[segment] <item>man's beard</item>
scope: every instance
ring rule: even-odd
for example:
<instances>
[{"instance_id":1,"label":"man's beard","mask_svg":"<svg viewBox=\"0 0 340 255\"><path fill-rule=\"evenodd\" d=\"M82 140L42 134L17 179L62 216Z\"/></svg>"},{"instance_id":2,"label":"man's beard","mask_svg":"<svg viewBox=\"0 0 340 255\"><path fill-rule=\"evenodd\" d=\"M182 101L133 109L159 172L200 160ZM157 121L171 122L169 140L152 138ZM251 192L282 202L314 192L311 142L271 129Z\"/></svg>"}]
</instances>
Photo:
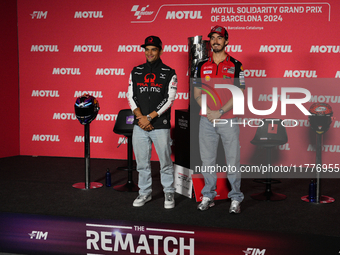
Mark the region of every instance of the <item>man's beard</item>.
<instances>
[{"instance_id":1,"label":"man's beard","mask_svg":"<svg viewBox=\"0 0 340 255\"><path fill-rule=\"evenodd\" d=\"M213 50L214 51L212 52L217 53L224 51L224 47L218 48L215 49L213 44L213 48L212 46ZM219 43L218 46L220 46Z\"/></svg>"}]
</instances>

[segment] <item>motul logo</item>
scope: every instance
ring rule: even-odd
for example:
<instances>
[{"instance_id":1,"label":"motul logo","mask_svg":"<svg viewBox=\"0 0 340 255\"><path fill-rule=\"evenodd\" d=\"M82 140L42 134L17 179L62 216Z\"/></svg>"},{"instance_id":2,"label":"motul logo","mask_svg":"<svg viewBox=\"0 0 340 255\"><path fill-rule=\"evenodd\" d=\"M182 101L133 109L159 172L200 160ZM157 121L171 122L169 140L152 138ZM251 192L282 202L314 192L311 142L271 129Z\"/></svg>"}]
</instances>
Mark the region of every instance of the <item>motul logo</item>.
<instances>
[{"instance_id":1,"label":"motul logo","mask_svg":"<svg viewBox=\"0 0 340 255\"><path fill-rule=\"evenodd\" d=\"M339 153L340 151L340 145L323 145L322 147L322 151L327 152L334 152ZM307 150L308 151L316 151L316 149L315 145L311 144L309 144Z\"/></svg>"},{"instance_id":2,"label":"motul logo","mask_svg":"<svg viewBox=\"0 0 340 255\"><path fill-rule=\"evenodd\" d=\"M311 98L310 102L315 103L317 102L322 103L340 103L340 96L328 95L313 95Z\"/></svg>"},{"instance_id":3,"label":"motul logo","mask_svg":"<svg viewBox=\"0 0 340 255\"><path fill-rule=\"evenodd\" d=\"M55 120L75 120L77 119L74 113L54 113L53 118Z\"/></svg>"},{"instance_id":4,"label":"motul logo","mask_svg":"<svg viewBox=\"0 0 340 255\"><path fill-rule=\"evenodd\" d=\"M258 100L259 102L263 101L267 102L266 101L272 102L273 100L273 94L260 94ZM276 95L279 100L281 100L281 95ZM291 98L290 97L290 95L286 95L287 99Z\"/></svg>"},{"instance_id":5,"label":"motul logo","mask_svg":"<svg viewBox=\"0 0 340 255\"><path fill-rule=\"evenodd\" d=\"M56 90L33 90L32 93L31 97L59 97L58 91Z\"/></svg>"},{"instance_id":6,"label":"motul logo","mask_svg":"<svg viewBox=\"0 0 340 255\"><path fill-rule=\"evenodd\" d=\"M163 51L166 52L188 52L188 45L165 45Z\"/></svg>"},{"instance_id":7,"label":"motul logo","mask_svg":"<svg viewBox=\"0 0 340 255\"><path fill-rule=\"evenodd\" d=\"M241 45L227 45L226 47L226 51L229 52L242 52Z\"/></svg>"},{"instance_id":8,"label":"motul logo","mask_svg":"<svg viewBox=\"0 0 340 255\"><path fill-rule=\"evenodd\" d=\"M115 121L117 118L117 114L98 114L96 118L97 121Z\"/></svg>"},{"instance_id":9,"label":"motul logo","mask_svg":"<svg viewBox=\"0 0 340 255\"><path fill-rule=\"evenodd\" d=\"M49 142L60 142L59 135L44 135L34 134L32 138L32 141L36 141Z\"/></svg>"},{"instance_id":10,"label":"motul logo","mask_svg":"<svg viewBox=\"0 0 340 255\"><path fill-rule=\"evenodd\" d=\"M280 150L284 150L289 151L290 150L289 143L286 143L286 144L278 146L277 148Z\"/></svg>"},{"instance_id":11,"label":"motul logo","mask_svg":"<svg viewBox=\"0 0 340 255\"><path fill-rule=\"evenodd\" d=\"M123 144L127 144L127 140L126 137L119 137L118 143L119 145Z\"/></svg>"},{"instance_id":12,"label":"motul logo","mask_svg":"<svg viewBox=\"0 0 340 255\"><path fill-rule=\"evenodd\" d=\"M322 46L316 45L312 45L310 51L310 53L340 53L340 46L338 45L320 45Z\"/></svg>"},{"instance_id":13,"label":"motul logo","mask_svg":"<svg viewBox=\"0 0 340 255\"><path fill-rule=\"evenodd\" d=\"M176 94L176 98L175 99L183 100L181 99L185 100L188 100L189 98L189 93L180 93L180 92Z\"/></svg>"},{"instance_id":14,"label":"motul logo","mask_svg":"<svg viewBox=\"0 0 340 255\"><path fill-rule=\"evenodd\" d=\"M166 19L202 19L201 11L176 11L178 12L172 11L168 11L166 17Z\"/></svg>"},{"instance_id":15,"label":"motul logo","mask_svg":"<svg viewBox=\"0 0 340 255\"><path fill-rule=\"evenodd\" d=\"M80 97L85 94L88 94L96 98L103 98L102 91L75 91L74 97L78 98L79 97Z\"/></svg>"},{"instance_id":16,"label":"motul logo","mask_svg":"<svg viewBox=\"0 0 340 255\"><path fill-rule=\"evenodd\" d=\"M145 50L139 45L119 45L118 48L118 52L142 52Z\"/></svg>"},{"instance_id":17,"label":"motul logo","mask_svg":"<svg viewBox=\"0 0 340 255\"><path fill-rule=\"evenodd\" d=\"M267 75L265 71L267 70L244 70L244 76L247 77L266 77Z\"/></svg>"},{"instance_id":18,"label":"motul logo","mask_svg":"<svg viewBox=\"0 0 340 255\"><path fill-rule=\"evenodd\" d=\"M82 11L84 12L78 11L80 12L75 12L74 18L104 18L103 13L102 15L102 11Z\"/></svg>"},{"instance_id":19,"label":"motul logo","mask_svg":"<svg viewBox=\"0 0 340 255\"><path fill-rule=\"evenodd\" d=\"M315 70L285 70L284 77L303 78L317 78L317 75Z\"/></svg>"},{"instance_id":20,"label":"motul logo","mask_svg":"<svg viewBox=\"0 0 340 255\"><path fill-rule=\"evenodd\" d=\"M58 45L32 45L31 48L31 52L59 52Z\"/></svg>"},{"instance_id":21,"label":"motul logo","mask_svg":"<svg viewBox=\"0 0 340 255\"><path fill-rule=\"evenodd\" d=\"M291 45L261 45L260 48L259 52L274 53L274 52L279 53L290 53L292 52Z\"/></svg>"},{"instance_id":22,"label":"motul logo","mask_svg":"<svg viewBox=\"0 0 340 255\"><path fill-rule=\"evenodd\" d=\"M96 73L96 75L125 75L124 68L97 68Z\"/></svg>"},{"instance_id":23,"label":"motul logo","mask_svg":"<svg viewBox=\"0 0 340 255\"><path fill-rule=\"evenodd\" d=\"M120 91L118 94L118 98L126 98L127 97L127 93L129 92Z\"/></svg>"},{"instance_id":24,"label":"motul logo","mask_svg":"<svg viewBox=\"0 0 340 255\"><path fill-rule=\"evenodd\" d=\"M101 45L75 45L74 48L74 52L103 52L103 51L101 47Z\"/></svg>"},{"instance_id":25,"label":"motul logo","mask_svg":"<svg viewBox=\"0 0 340 255\"><path fill-rule=\"evenodd\" d=\"M55 75L81 75L80 70L79 68L54 68L52 74Z\"/></svg>"},{"instance_id":26,"label":"motul logo","mask_svg":"<svg viewBox=\"0 0 340 255\"><path fill-rule=\"evenodd\" d=\"M100 136L90 136L90 143L103 143L102 137ZM75 136L74 142L76 143L77 142L84 142L84 136Z\"/></svg>"}]
</instances>

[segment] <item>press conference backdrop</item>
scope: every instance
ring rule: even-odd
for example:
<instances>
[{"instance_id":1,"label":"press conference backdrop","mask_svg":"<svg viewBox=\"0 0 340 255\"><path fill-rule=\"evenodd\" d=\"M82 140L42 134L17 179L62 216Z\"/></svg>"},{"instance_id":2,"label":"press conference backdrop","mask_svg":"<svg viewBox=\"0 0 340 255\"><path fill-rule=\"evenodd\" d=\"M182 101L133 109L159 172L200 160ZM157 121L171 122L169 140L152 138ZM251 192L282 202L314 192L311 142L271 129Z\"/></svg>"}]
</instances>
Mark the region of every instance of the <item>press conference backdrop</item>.
<instances>
[{"instance_id":1,"label":"press conference backdrop","mask_svg":"<svg viewBox=\"0 0 340 255\"><path fill-rule=\"evenodd\" d=\"M340 138L337 134L340 127L340 91L339 87L340 69L340 1L319 2L302 0L288 3L278 3L271 1L237 1L231 2L219 1L186 0L176 4L166 0L126 1L107 0L97 1L68 1L18 0L18 24L20 79L20 155L79 157L84 156L83 145L84 128L74 116L74 101L85 92L98 98L100 106L99 114L90 126L91 144L91 158L126 159L126 142L123 137L112 132L119 110L128 108L127 89L130 72L134 66L145 62L143 50L140 46L148 35L160 36L164 45L163 62L174 68L178 76L178 91L172 110L188 108L189 103L188 38L201 34L205 40L212 26L224 25L229 33L228 53L242 62L245 70L246 84L244 107L246 111L239 118L241 133L241 164L255 164L260 153L249 141L255 136L257 121L252 120L249 126L249 120L270 117L289 120L291 127L287 127L289 142L277 149L279 156L276 164L301 165L315 163L315 134L310 131L308 118L296 105L286 105L286 115L282 114L279 99L277 110L268 116L260 116L249 110L248 90L252 87L252 105L259 110L271 109L275 87L280 100L282 88L297 87L304 88L311 92L312 100L302 105L308 110L313 102L329 103L333 109L335 119L323 140L323 162L329 164L336 163L340 150ZM305 93L290 93L290 98L305 98ZM157 160L155 152L152 159ZM171 124L174 128L174 117Z\"/></svg>"}]
</instances>

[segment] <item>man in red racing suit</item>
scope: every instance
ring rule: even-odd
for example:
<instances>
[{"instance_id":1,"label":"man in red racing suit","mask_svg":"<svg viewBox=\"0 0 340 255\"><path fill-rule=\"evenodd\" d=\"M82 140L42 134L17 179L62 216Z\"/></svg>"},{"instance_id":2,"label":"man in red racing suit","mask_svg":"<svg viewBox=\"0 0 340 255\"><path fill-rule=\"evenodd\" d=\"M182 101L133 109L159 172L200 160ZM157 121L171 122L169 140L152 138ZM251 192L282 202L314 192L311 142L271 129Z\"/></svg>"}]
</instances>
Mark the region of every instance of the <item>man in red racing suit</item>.
<instances>
[{"instance_id":1,"label":"man in red racing suit","mask_svg":"<svg viewBox=\"0 0 340 255\"><path fill-rule=\"evenodd\" d=\"M210 171L215 168L218 144L220 136L223 145L227 164L228 174L228 179L232 188L228 195L232 200L229 213L240 213L240 204L243 200L244 196L240 189L241 184L240 163L239 126L236 124L237 120L232 112L233 102L232 92L226 88L215 88L215 84L229 84L234 85L243 91L245 87L244 78L244 74L242 64L225 52L225 48L228 44L228 34L225 28L220 26L215 26L208 35L212 49L212 56L206 61L200 63L197 68L194 74L196 81L194 84L194 97L196 101L201 107L201 117L199 127L199 141L200 153L202 161L202 172L205 181L205 185L201 192L203 196L202 202L198 206L198 210L206 210L214 205L214 198L216 195L216 186L217 176L216 171ZM218 119L228 119L227 125L225 121L218 123Z\"/></svg>"}]
</instances>

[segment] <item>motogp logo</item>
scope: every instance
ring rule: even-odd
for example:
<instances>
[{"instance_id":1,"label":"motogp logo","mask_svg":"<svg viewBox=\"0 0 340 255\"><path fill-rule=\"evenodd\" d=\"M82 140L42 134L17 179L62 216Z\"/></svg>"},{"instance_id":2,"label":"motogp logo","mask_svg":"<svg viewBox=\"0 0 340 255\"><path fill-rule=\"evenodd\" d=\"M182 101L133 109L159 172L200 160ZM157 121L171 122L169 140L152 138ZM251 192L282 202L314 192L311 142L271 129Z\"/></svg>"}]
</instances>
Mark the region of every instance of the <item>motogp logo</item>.
<instances>
[{"instance_id":1,"label":"motogp logo","mask_svg":"<svg viewBox=\"0 0 340 255\"><path fill-rule=\"evenodd\" d=\"M153 11L146 11L146 8L150 7L149 6L148 4L147 6L140 8L142 9L138 10L139 9L139 5L134 5L131 10L131 12L134 12L134 16L137 16L137 19L141 19L141 16L148 15L152 15L153 13Z\"/></svg>"}]
</instances>

